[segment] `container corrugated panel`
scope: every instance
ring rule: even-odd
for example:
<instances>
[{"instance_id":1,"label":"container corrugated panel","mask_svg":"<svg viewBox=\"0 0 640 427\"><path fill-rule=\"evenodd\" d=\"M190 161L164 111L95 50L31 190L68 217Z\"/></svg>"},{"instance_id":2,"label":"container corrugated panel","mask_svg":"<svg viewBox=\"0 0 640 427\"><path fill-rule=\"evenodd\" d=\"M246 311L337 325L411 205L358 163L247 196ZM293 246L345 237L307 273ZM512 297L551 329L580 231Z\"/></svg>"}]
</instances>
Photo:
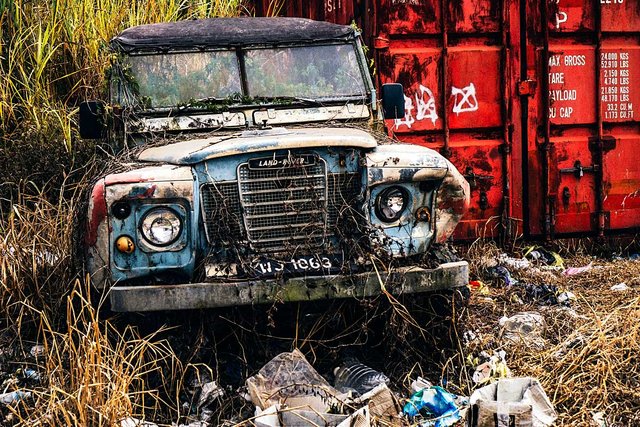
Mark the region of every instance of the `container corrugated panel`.
<instances>
[{"instance_id":1,"label":"container corrugated panel","mask_svg":"<svg viewBox=\"0 0 640 427\"><path fill-rule=\"evenodd\" d=\"M546 1L502 0L334 0L316 1L284 0L279 14L320 19L345 24L355 21L364 31L364 38L376 59L377 83L400 82L405 88L406 111L403 119L387 121L387 129L399 139L433 148L447 156L469 180L472 190L471 208L456 232L456 239L471 239L481 236L514 236L595 235L640 227L640 149L639 113L640 107L640 0L550 0ZM262 0L255 6L258 14L274 2Z\"/></svg>"},{"instance_id":2,"label":"container corrugated panel","mask_svg":"<svg viewBox=\"0 0 640 427\"><path fill-rule=\"evenodd\" d=\"M363 18L364 4L363 2L352 0L323 0L319 1L297 0L256 0L252 3L257 16L271 16L276 14L281 16L302 17L316 20L325 21L348 25L354 22L359 22Z\"/></svg>"},{"instance_id":3,"label":"container corrugated panel","mask_svg":"<svg viewBox=\"0 0 640 427\"><path fill-rule=\"evenodd\" d=\"M527 163L528 169L526 191L528 195L530 216L526 219L530 234L592 234L602 235L609 231L637 228L640 224L640 134L638 124L640 117L640 2L636 0L552 0L548 5L529 3L526 13L534 19L528 30L527 42L529 46L527 69L530 76L542 83L528 108Z\"/></svg>"}]
</instances>

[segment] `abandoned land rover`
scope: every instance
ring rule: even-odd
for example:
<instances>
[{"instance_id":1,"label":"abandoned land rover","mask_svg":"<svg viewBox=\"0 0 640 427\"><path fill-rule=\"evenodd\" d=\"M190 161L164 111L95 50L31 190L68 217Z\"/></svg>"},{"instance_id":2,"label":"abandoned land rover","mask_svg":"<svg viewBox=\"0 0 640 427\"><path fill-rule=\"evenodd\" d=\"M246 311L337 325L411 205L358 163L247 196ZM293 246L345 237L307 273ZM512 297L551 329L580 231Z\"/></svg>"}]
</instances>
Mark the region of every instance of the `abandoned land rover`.
<instances>
[{"instance_id":1,"label":"abandoned land rover","mask_svg":"<svg viewBox=\"0 0 640 427\"><path fill-rule=\"evenodd\" d=\"M460 260L435 265L426 261L431 247L448 239L469 204L469 185L447 159L425 147L400 143L373 129L385 118L404 118L404 97L401 84L382 85L382 107L378 109L376 95L357 30L351 27L297 18L221 18L138 26L126 30L112 40L113 62L109 78L109 103L85 102L80 107L80 129L83 138L106 138L134 153L134 160L96 181L89 198L84 241L85 264L97 288L109 291L111 306L114 311L152 311L369 296L385 291L399 294L451 289L467 285L468 264Z\"/></svg>"}]
</instances>

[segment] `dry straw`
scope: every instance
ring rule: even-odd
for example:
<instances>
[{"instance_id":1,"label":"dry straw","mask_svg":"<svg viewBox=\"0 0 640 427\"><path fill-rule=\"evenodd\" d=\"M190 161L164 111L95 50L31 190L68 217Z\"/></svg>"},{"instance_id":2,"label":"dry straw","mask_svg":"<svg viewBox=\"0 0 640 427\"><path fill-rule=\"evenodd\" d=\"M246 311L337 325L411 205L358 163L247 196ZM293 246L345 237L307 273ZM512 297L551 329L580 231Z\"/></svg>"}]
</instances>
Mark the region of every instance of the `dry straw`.
<instances>
[{"instance_id":1,"label":"dry straw","mask_svg":"<svg viewBox=\"0 0 640 427\"><path fill-rule=\"evenodd\" d=\"M170 402L162 399L171 390L158 390L153 384L176 384L181 365L166 341L155 339L155 335L163 333L162 328L152 335L140 338L133 328L117 328L109 321L100 321L94 303L86 296L91 294L88 282L77 281L74 289L67 301L67 330L59 332L52 327L45 313L41 313L41 338L45 348L39 364L47 383L42 387L32 390L34 401L27 401L16 413L17 425L32 426L111 426L132 415L141 416L161 412L165 414L177 414L178 408ZM150 378L160 378L152 383L148 382Z\"/></svg>"},{"instance_id":2,"label":"dry straw","mask_svg":"<svg viewBox=\"0 0 640 427\"><path fill-rule=\"evenodd\" d=\"M610 425L640 425L640 366L638 356L640 348L640 261L626 260L607 261L584 255L587 251L584 240L577 248L576 242L569 242L570 252L562 250L567 266L581 266L593 262L593 268L588 272L574 276L546 272L536 273L525 270L521 273L513 272L514 276L529 283L556 285L560 291L567 290L577 295L570 307L544 306L526 301L522 303L514 297L518 287L506 287L497 281L490 285L491 295L473 294L471 302L467 329L473 330L478 338L465 349L467 353L476 355L482 350L506 349L508 365L514 375L538 377L559 414L558 425L593 425L593 413L603 412ZM543 337L546 344L542 350L530 348L523 344L507 344L499 339L498 318L526 311L538 311L544 316L546 325ZM486 266L492 262L499 251L492 243L477 242L469 252L473 268L481 277ZM623 292L611 290L612 286L623 282L631 288ZM475 386L467 382L470 390Z\"/></svg>"}]
</instances>

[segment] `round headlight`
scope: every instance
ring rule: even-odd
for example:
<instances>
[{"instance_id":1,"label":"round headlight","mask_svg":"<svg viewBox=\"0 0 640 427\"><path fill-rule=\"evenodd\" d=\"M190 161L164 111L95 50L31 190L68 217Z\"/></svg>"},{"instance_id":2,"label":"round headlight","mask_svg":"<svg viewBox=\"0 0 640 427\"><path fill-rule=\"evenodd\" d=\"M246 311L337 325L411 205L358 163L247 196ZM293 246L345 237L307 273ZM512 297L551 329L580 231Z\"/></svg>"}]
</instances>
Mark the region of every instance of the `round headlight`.
<instances>
[{"instance_id":1,"label":"round headlight","mask_svg":"<svg viewBox=\"0 0 640 427\"><path fill-rule=\"evenodd\" d=\"M180 236L182 229L182 221L176 212L168 208L154 208L146 213L142 219L140 226L142 236L151 244L157 246L166 246L176 241Z\"/></svg>"},{"instance_id":2,"label":"round headlight","mask_svg":"<svg viewBox=\"0 0 640 427\"><path fill-rule=\"evenodd\" d=\"M409 202L408 198L408 194L406 190L397 186L390 187L380 192L376 200L375 209L376 207L376 214L381 221L386 222L395 222L400 218L407 207Z\"/></svg>"}]
</instances>

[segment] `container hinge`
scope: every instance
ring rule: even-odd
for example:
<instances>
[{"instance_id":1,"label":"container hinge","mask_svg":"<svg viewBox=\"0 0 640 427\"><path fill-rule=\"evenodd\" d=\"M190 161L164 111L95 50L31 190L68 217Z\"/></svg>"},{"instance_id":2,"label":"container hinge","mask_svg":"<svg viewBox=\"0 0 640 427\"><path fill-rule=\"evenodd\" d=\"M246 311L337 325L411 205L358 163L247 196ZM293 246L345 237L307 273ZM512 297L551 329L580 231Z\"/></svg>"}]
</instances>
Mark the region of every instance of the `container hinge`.
<instances>
[{"instance_id":1,"label":"container hinge","mask_svg":"<svg viewBox=\"0 0 640 427\"><path fill-rule=\"evenodd\" d=\"M573 168L563 168L558 171L562 174L573 174L576 178L580 179L586 173L593 173L599 171L599 165L583 166L579 160L576 160Z\"/></svg>"},{"instance_id":2,"label":"container hinge","mask_svg":"<svg viewBox=\"0 0 640 427\"><path fill-rule=\"evenodd\" d=\"M523 80L518 82L518 94L521 96L533 96L535 93L537 85L537 81L532 79L526 79L528 80Z\"/></svg>"}]
</instances>

